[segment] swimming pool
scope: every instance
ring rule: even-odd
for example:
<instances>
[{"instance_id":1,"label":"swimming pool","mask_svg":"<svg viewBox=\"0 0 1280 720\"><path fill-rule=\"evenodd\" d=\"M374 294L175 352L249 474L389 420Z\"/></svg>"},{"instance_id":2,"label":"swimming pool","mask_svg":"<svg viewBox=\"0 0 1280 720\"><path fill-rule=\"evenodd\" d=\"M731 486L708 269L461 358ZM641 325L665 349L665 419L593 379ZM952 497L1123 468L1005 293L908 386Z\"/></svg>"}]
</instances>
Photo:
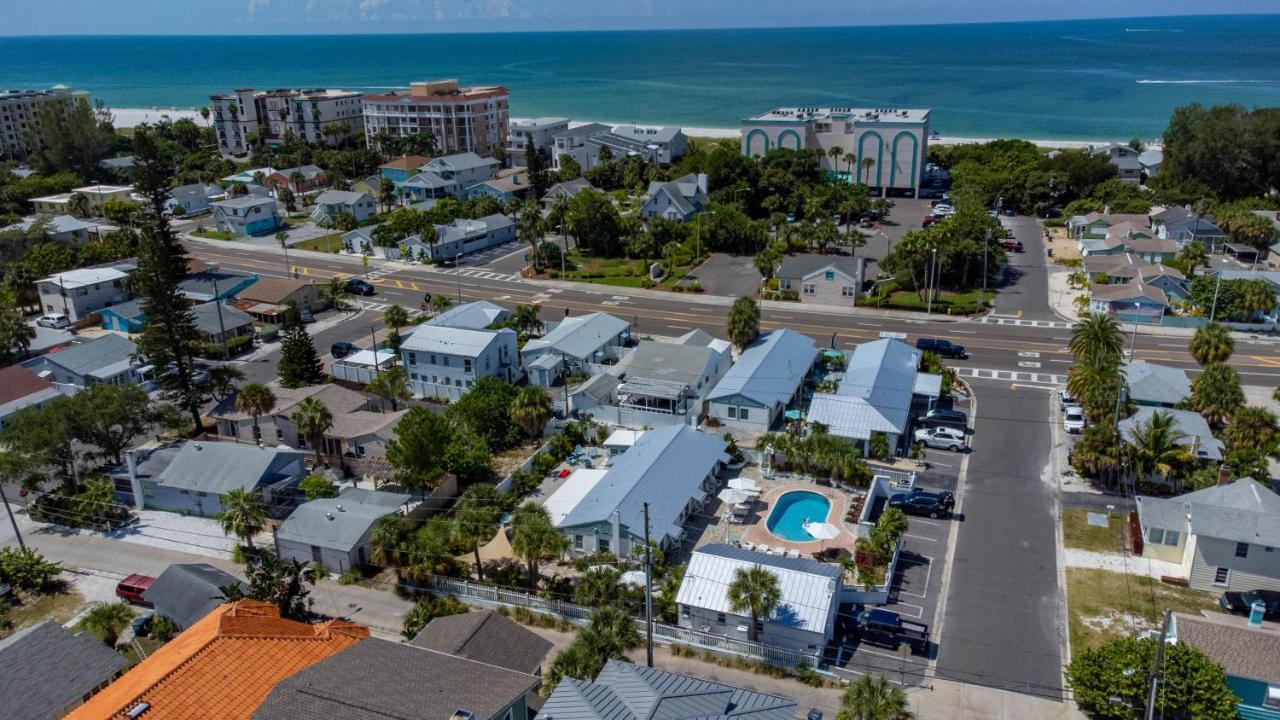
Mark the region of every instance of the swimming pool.
<instances>
[{"instance_id":1,"label":"swimming pool","mask_svg":"<svg viewBox=\"0 0 1280 720\"><path fill-rule=\"evenodd\" d=\"M791 542L811 542L816 540L803 527L806 522L827 522L831 504L827 498L818 493L807 491L792 491L784 493L779 497L771 511L766 524L768 530L777 537Z\"/></svg>"}]
</instances>

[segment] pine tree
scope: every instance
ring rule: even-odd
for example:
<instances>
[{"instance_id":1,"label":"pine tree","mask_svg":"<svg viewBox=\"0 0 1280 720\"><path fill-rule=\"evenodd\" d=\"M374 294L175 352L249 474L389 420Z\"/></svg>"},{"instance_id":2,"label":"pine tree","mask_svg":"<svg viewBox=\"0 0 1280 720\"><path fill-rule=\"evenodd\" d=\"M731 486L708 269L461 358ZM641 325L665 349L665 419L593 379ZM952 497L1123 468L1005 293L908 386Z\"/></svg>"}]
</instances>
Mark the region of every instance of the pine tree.
<instances>
[{"instance_id":1,"label":"pine tree","mask_svg":"<svg viewBox=\"0 0 1280 720\"><path fill-rule=\"evenodd\" d=\"M168 398L178 403L192 414L197 434L203 429L200 417L201 390L193 384L192 350L201 337L190 305L179 291L179 284L189 272L187 250L169 225L165 205L173 179L172 159L165 156L153 131L144 125L134 130L133 142L135 190L146 199L139 215L141 234L138 242L137 267L131 278L132 289L143 301L142 308L148 320L137 342L140 355L157 368L171 368L161 379L162 390Z\"/></svg>"},{"instance_id":2,"label":"pine tree","mask_svg":"<svg viewBox=\"0 0 1280 720\"><path fill-rule=\"evenodd\" d=\"M312 340L294 307L286 313L285 329L282 344L282 356L278 366L278 373L281 385L287 388L295 388L318 384L324 382L326 377L323 367Z\"/></svg>"}]
</instances>

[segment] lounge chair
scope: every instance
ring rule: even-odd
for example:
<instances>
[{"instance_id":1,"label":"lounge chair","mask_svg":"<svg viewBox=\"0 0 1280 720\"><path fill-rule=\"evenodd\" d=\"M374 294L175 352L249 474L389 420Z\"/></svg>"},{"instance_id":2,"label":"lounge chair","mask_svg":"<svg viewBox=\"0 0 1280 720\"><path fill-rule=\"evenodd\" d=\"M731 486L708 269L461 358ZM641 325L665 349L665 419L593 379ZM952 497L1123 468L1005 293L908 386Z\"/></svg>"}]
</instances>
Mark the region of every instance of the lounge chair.
<instances>
[{"instance_id":1,"label":"lounge chair","mask_svg":"<svg viewBox=\"0 0 1280 720\"><path fill-rule=\"evenodd\" d=\"M800 550L792 549L786 552L787 557L795 559L799 559L801 556Z\"/></svg>"},{"instance_id":2,"label":"lounge chair","mask_svg":"<svg viewBox=\"0 0 1280 720\"><path fill-rule=\"evenodd\" d=\"M762 553L769 554L770 550L770 545L762 543L762 544L755 546L754 550Z\"/></svg>"},{"instance_id":3,"label":"lounge chair","mask_svg":"<svg viewBox=\"0 0 1280 720\"><path fill-rule=\"evenodd\" d=\"M755 546L752 542L744 540L740 542L740 546L748 550L754 550Z\"/></svg>"}]
</instances>

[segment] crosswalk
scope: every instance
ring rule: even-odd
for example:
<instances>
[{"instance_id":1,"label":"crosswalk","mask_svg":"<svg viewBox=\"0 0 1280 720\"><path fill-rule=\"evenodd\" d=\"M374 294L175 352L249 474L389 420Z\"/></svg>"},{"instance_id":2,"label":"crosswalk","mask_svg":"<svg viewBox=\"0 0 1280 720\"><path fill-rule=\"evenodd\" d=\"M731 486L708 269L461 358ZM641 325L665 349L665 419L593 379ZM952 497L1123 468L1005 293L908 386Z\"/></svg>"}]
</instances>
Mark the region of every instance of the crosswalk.
<instances>
[{"instance_id":1,"label":"crosswalk","mask_svg":"<svg viewBox=\"0 0 1280 720\"><path fill-rule=\"evenodd\" d=\"M956 368L957 375L963 378L981 379L1008 382L1016 384L1041 387L1048 389L1062 385L1067 381L1065 376L1055 374L1024 371L1001 370L965 367Z\"/></svg>"},{"instance_id":2,"label":"crosswalk","mask_svg":"<svg viewBox=\"0 0 1280 720\"><path fill-rule=\"evenodd\" d=\"M354 304L365 310L375 313L384 313L393 303L379 302L363 299L355 299ZM425 313L419 308L405 308L408 316L411 320Z\"/></svg>"},{"instance_id":3,"label":"crosswalk","mask_svg":"<svg viewBox=\"0 0 1280 720\"><path fill-rule=\"evenodd\" d=\"M438 274L451 275L460 275L461 277L510 282L520 282L520 275L499 273L477 268L445 268L427 265L418 269Z\"/></svg>"},{"instance_id":4,"label":"crosswalk","mask_svg":"<svg viewBox=\"0 0 1280 720\"><path fill-rule=\"evenodd\" d=\"M981 318L978 322L982 324L993 324L1043 328L1064 329L1069 329L1073 327L1071 323L1060 321L1038 320L1030 320L1012 316L991 314Z\"/></svg>"}]
</instances>

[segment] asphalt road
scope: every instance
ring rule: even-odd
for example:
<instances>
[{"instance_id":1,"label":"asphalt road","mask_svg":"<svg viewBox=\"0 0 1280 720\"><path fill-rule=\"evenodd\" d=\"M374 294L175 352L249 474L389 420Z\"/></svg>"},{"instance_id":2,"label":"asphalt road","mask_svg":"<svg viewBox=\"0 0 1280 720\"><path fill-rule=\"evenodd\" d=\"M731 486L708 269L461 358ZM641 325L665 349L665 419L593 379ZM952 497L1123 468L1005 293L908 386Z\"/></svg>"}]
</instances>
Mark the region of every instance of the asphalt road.
<instances>
[{"instance_id":1,"label":"asphalt road","mask_svg":"<svg viewBox=\"0 0 1280 720\"><path fill-rule=\"evenodd\" d=\"M1010 282L1002 288L995 301L995 310L1002 314L1018 314L1022 317L1035 320L1056 320L1048 299L1046 260L1042 227L1034 218L1022 216L1002 218L1002 223L1014 233L1013 238L1023 243L1024 253L1007 253L1006 275Z\"/></svg>"}]
</instances>

